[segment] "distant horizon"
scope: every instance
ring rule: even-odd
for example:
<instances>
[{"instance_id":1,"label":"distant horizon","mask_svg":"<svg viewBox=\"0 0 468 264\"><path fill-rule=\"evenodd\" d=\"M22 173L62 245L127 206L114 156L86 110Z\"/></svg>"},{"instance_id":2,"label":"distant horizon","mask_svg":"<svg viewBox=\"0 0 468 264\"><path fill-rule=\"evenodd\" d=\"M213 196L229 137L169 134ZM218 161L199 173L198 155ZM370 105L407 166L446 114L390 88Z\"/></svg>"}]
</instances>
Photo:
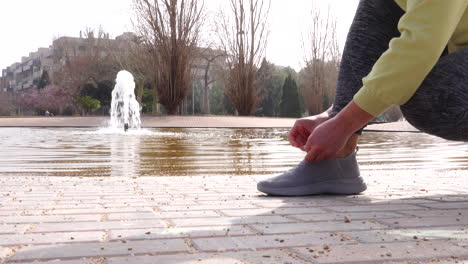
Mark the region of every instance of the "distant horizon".
<instances>
[{"instance_id":1,"label":"distant horizon","mask_svg":"<svg viewBox=\"0 0 468 264\"><path fill-rule=\"evenodd\" d=\"M131 23L132 12L130 4L132 0L101 0L96 3L92 0L72 1L66 1L45 0L41 1L23 0L4 2L4 10L10 11L4 16L0 17L0 24L13 26L4 26L3 31L9 41L0 42L0 69L5 69L15 63L21 62L22 57L27 57L30 53L35 52L40 48L49 48L54 39L61 37L79 37L79 33L87 28L98 29L101 25L103 29L112 39L126 32L134 32ZM281 1L272 1L272 7L270 13L270 35L265 56L267 60L279 66L290 67L298 72L303 66L303 60L304 54L301 41L301 35L307 27L307 17L312 7L311 0L295 0L294 5ZM337 16L338 26L338 35L341 49L343 48L347 33L359 0L348 0L344 3L340 0L320 0L319 4L323 9L329 4L332 15ZM208 14L214 14L223 2L216 0L205 0ZM33 21L36 23L17 23L18 19L22 21ZM25 5L31 8L24 9ZM16 14L22 14L21 18Z\"/></svg>"}]
</instances>

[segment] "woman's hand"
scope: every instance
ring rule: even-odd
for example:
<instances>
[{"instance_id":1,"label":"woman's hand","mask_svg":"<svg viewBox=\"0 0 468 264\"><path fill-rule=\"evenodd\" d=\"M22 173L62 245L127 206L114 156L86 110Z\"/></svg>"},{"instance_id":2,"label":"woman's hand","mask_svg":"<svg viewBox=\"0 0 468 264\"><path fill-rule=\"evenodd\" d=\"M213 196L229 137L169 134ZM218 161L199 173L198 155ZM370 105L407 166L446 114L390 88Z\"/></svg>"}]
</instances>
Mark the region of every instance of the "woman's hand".
<instances>
[{"instance_id":1,"label":"woman's hand","mask_svg":"<svg viewBox=\"0 0 468 264\"><path fill-rule=\"evenodd\" d=\"M300 149L304 151L306 150L304 148L308 139L314 130L321 124L325 122L330 119L327 111L322 114L306 118L298 119L295 123L289 134L289 141L292 146Z\"/></svg>"},{"instance_id":2,"label":"woman's hand","mask_svg":"<svg viewBox=\"0 0 468 264\"><path fill-rule=\"evenodd\" d=\"M373 116L362 109L352 101L335 117L323 123L314 129L307 141L304 147L304 149L307 153L305 160L309 162L316 162L336 158L336 155L345 145L350 136L364 126L375 117Z\"/></svg>"},{"instance_id":3,"label":"woman's hand","mask_svg":"<svg viewBox=\"0 0 468 264\"><path fill-rule=\"evenodd\" d=\"M337 153L344 147L347 141L352 134L341 124L339 122L336 118L332 118L317 127L309 137L304 149L307 153L305 160L309 162L316 162L325 160L329 160L335 158Z\"/></svg>"}]
</instances>

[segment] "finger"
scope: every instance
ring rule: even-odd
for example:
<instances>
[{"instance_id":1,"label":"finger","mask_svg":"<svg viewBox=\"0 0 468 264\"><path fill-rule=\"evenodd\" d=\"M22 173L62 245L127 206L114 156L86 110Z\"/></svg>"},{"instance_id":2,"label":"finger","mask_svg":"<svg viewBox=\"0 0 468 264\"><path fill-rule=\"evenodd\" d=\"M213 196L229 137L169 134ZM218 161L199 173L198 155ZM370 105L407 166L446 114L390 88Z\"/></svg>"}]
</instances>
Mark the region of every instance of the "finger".
<instances>
[{"instance_id":1,"label":"finger","mask_svg":"<svg viewBox=\"0 0 468 264\"><path fill-rule=\"evenodd\" d=\"M290 132L288 136L289 141L292 146L297 146L297 142L296 138L299 134L296 128L294 127Z\"/></svg>"},{"instance_id":2,"label":"finger","mask_svg":"<svg viewBox=\"0 0 468 264\"><path fill-rule=\"evenodd\" d=\"M299 145L301 149L304 149L304 145L305 146L307 142L307 138L301 135L299 135L296 139L297 144Z\"/></svg>"},{"instance_id":3,"label":"finger","mask_svg":"<svg viewBox=\"0 0 468 264\"><path fill-rule=\"evenodd\" d=\"M317 162L328 160L330 160L332 155L329 155L331 154L326 152L322 152L318 154L314 161Z\"/></svg>"},{"instance_id":4,"label":"finger","mask_svg":"<svg viewBox=\"0 0 468 264\"><path fill-rule=\"evenodd\" d=\"M298 131L300 135L301 134L303 137L308 138L311 134L312 133L305 128L306 127L300 126L302 127L298 127Z\"/></svg>"},{"instance_id":5,"label":"finger","mask_svg":"<svg viewBox=\"0 0 468 264\"><path fill-rule=\"evenodd\" d=\"M297 144L297 147L302 149L305 145L307 142L307 137L302 136L304 135L298 134L300 135L297 135L295 139L295 143Z\"/></svg>"},{"instance_id":6,"label":"finger","mask_svg":"<svg viewBox=\"0 0 468 264\"><path fill-rule=\"evenodd\" d=\"M304 151L309 152L311 151L313 144L313 140L312 142L311 137L307 137L309 138L307 139L306 143L303 148L304 148Z\"/></svg>"},{"instance_id":7,"label":"finger","mask_svg":"<svg viewBox=\"0 0 468 264\"><path fill-rule=\"evenodd\" d=\"M292 140L291 145L294 147L301 149L303 145L300 144L300 140L299 137L301 136L299 136L293 139Z\"/></svg>"},{"instance_id":8,"label":"finger","mask_svg":"<svg viewBox=\"0 0 468 264\"><path fill-rule=\"evenodd\" d=\"M300 136L300 138L298 138L298 142L302 149L305 149L306 146L308 141L308 137Z\"/></svg>"},{"instance_id":9,"label":"finger","mask_svg":"<svg viewBox=\"0 0 468 264\"><path fill-rule=\"evenodd\" d=\"M316 159L319 153L315 148L308 152L308 153L305 158L306 161L310 162L314 162Z\"/></svg>"}]
</instances>

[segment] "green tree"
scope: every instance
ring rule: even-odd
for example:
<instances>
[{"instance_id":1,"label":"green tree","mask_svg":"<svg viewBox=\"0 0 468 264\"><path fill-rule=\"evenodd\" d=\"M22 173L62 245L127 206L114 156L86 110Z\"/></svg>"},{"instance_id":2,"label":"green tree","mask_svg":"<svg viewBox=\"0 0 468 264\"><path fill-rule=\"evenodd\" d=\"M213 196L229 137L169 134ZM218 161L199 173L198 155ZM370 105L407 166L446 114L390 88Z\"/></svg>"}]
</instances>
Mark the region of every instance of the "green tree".
<instances>
[{"instance_id":1,"label":"green tree","mask_svg":"<svg viewBox=\"0 0 468 264\"><path fill-rule=\"evenodd\" d=\"M257 82L261 89L263 94L263 99L256 114L258 116L276 117L279 116L279 112L282 94L283 85L286 79L290 74L295 80L297 75L293 68L287 67L277 66L269 62L264 59L259 70L257 74Z\"/></svg>"},{"instance_id":2,"label":"green tree","mask_svg":"<svg viewBox=\"0 0 468 264\"><path fill-rule=\"evenodd\" d=\"M273 112L273 116L277 117L281 114L279 114L280 110L280 106L283 90L283 86L284 82L287 77L291 72L288 72L289 68L285 68L277 66L275 66L275 69L273 73L272 80L272 88L271 93Z\"/></svg>"},{"instance_id":3,"label":"green tree","mask_svg":"<svg viewBox=\"0 0 468 264\"><path fill-rule=\"evenodd\" d=\"M273 96L273 77L274 65L270 63L264 58L260 67L256 74L256 80L263 99L259 105L259 108L256 114L258 116L267 116L271 117L274 116L274 104L272 94Z\"/></svg>"},{"instance_id":4,"label":"green tree","mask_svg":"<svg viewBox=\"0 0 468 264\"><path fill-rule=\"evenodd\" d=\"M100 101L89 96L81 96L76 99L76 103L84 110L84 114L87 115L87 114L100 108L101 106L101 105Z\"/></svg>"},{"instance_id":5,"label":"green tree","mask_svg":"<svg viewBox=\"0 0 468 264\"><path fill-rule=\"evenodd\" d=\"M283 88L283 92L281 101L280 106L280 117L287 117L296 118L301 117L300 101L299 100L298 89L296 81L293 79L292 74L289 74L284 83Z\"/></svg>"},{"instance_id":6,"label":"green tree","mask_svg":"<svg viewBox=\"0 0 468 264\"><path fill-rule=\"evenodd\" d=\"M143 94L141 98L142 98L142 104L141 102L142 108L142 112L145 113L152 113L153 111L154 101L153 99L154 95L154 91L151 86L152 85L147 85L142 89Z\"/></svg>"},{"instance_id":7,"label":"green tree","mask_svg":"<svg viewBox=\"0 0 468 264\"><path fill-rule=\"evenodd\" d=\"M226 115L226 111L224 102L225 100L224 86L219 82L215 82L209 94L210 108L211 114L216 115Z\"/></svg>"},{"instance_id":8,"label":"green tree","mask_svg":"<svg viewBox=\"0 0 468 264\"><path fill-rule=\"evenodd\" d=\"M110 107L112 98L113 82L114 81L101 81L97 83L87 83L82 89L80 93L80 96L88 96L96 99L99 100L102 106L106 106Z\"/></svg>"},{"instance_id":9,"label":"green tree","mask_svg":"<svg viewBox=\"0 0 468 264\"><path fill-rule=\"evenodd\" d=\"M45 70L44 70L39 81L38 85L38 89L42 89L49 85L50 83L50 78L48 72Z\"/></svg>"},{"instance_id":10,"label":"green tree","mask_svg":"<svg viewBox=\"0 0 468 264\"><path fill-rule=\"evenodd\" d=\"M229 99L225 93L225 89L224 82L222 81L217 81L215 82L214 82L209 95L210 104L210 108L211 114L216 115L234 115L235 111L235 110Z\"/></svg>"}]
</instances>

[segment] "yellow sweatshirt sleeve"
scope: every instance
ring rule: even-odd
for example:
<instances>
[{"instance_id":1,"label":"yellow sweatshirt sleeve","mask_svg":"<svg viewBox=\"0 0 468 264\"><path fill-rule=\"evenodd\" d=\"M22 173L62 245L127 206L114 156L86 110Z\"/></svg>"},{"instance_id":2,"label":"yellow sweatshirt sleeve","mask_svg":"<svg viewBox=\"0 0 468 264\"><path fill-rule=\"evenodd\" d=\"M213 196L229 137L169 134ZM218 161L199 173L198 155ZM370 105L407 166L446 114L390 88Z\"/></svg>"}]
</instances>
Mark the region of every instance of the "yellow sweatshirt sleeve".
<instances>
[{"instance_id":1,"label":"yellow sweatshirt sleeve","mask_svg":"<svg viewBox=\"0 0 468 264\"><path fill-rule=\"evenodd\" d=\"M379 59L368 76L363 79L363 86L354 97L355 103L364 110L374 116L378 116L391 106L404 104L411 98L435 65L439 59L466 10L468 6L468 0L408 0L405 14L401 19L398 26L401 36L391 40L389 48Z\"/></svg>"}]
</instances>

